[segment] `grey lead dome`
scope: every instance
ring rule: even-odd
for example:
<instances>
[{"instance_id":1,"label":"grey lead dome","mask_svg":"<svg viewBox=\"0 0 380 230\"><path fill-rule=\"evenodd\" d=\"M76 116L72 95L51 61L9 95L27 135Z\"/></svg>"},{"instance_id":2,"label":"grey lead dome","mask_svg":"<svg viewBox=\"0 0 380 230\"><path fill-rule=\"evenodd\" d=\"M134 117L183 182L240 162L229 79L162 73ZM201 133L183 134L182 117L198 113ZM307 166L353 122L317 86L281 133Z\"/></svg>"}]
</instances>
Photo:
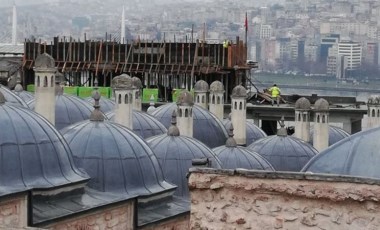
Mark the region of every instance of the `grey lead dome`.
<instances>
[{"instance_id":1,"label":"grey lead dome","mask_svg":"<svg viewBox=\"0 0 380 230\"><path fill-rule=\"evenodd\" d=\"M295 104L295 109L298 110L309 110L311 109L311 105L310 101L306 98L304 97L302 97L298 99Z\"/></svg>"},{"instance_id":2,"label":"grey lead dome","mask_svg":"<svg viewBox=\"0 0 380 230\"><path fill-rule=\"evenodd\" d=\"M233 89L231 95L231 97L241 97L246 98L247 96L247 91L243 86L239 85L234 88Z\"/></svg>"},{"instance_id":3,"label":"grey lead dome","mask_svg":"<svg viewBox=\"0 0 380 230\"><path fill-rule=\"evenodd\" d=\"M317 111L328 111L329 109L329 102L326 100L322 98L321 98L317 100L314 105L314 109Z\"/></svg>"},{"instance_id":4,"label":"grey lead dome","mask_svg":"<svg viewBox=\"0 0 380 230\"><path fill-rule=\"evenodd\" d=\"M133 87L133 83L132 79L129 75L125 74L120 74L122 75L117 76L112 79L112 88L115 89L132 89Z\"/></svg>"},{"instance_id":5,"label":"grey lead dome","mask_svg":"<svg viewBox=\"0 0 380 230\"><path fill-rule=\"evenodd\" d=\"M224 85L219 81L215 81L211 83L210 88L210 92L218 93L222 93L226 90L224 90Z\"/></svg>"},{"instance_id":6,"label":"grey lead dome","mask_svg":"<svg viewBox=\"0 0 380 230\"><path fill-rule=\"evenodd\" d=\"M207 93L209 90L209 86L207 82L203 80L199 80L199 82L198 80L194 86L194 92L199 93Z\"/></svg>"},{"instance_id":7,"label":"grey lead dome","mask_svg":"<svg viewBox=\"0 0 380 230\"><path fill-rule=\"evenodd\" d=\"M27 108L29 108L26 102L19 96L6 87L0 84L0 93L2 93L6 101L6 104L12 105L19 106Z\"/></svg>"}]
</instances>

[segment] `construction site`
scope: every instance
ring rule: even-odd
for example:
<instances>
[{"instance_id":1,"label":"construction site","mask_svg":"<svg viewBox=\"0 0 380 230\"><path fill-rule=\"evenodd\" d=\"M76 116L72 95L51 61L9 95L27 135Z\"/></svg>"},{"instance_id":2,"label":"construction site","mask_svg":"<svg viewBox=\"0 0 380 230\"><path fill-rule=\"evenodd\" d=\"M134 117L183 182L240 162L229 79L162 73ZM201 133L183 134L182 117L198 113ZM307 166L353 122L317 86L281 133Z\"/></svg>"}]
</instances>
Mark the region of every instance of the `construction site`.
<instances>
[{"instance_id":1,"label":"construction site","mask_svg":"<svg viewBox=\"0 0 380 230\"><path fill-rule=\"evenodd\" d=\"M23 61L22 65L24 86L34 83L34 63L37 56L42 53L48 53L55 59L57 70L64 74L68 86L85 86L92 87L96 77L100 86L108 87L113 77L125 73L131 76L139 77L142 81L144 89L158 89L158 101L172 101L171 94L173 90L182 89L191 90L195 82L202 79L209 83L219 79L225 86L225 97L228 101L231 90L237 85L241 84L249 90L252 85L250 81L250 70L257 67L257 63L247 60L247 44L237 37L235 41L227 41L216 44L209 44L201 40L181 42L161 41L146 41L138 40L119 42L109 39L101 41L94 41L88 40L82 41L64 37L55 37L50 44L39 41L25 40Z\"/></svg>"}]
</instances>

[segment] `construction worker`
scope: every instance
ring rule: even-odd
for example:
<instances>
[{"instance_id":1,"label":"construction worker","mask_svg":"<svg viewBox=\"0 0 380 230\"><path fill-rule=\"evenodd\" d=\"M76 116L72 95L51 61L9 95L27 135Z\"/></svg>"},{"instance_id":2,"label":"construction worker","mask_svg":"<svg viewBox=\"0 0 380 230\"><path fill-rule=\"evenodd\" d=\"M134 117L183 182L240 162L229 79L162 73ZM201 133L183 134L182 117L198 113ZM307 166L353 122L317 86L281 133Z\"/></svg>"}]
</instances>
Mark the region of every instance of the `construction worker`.
<instances>
[{"instance_id":1,"label":"construction worker","mask_svg":"<svg viewBox=\"0 0 380 230\"><path fill-rule=\"evenodd\" d=\"M223 45L224 48L228 48L228 41L226 40L224 40Z\"/></svg>"},{"instance_id":2,"label":"construction worker","mask_svg":"<svg viewBox=\"0 0 380 230\"><path fill-rule=\"evenodd\" d=\"M280 100L280 96L281 92L279 88L275 83L269 90L271 92L272 100L271 102L273 107L274 103L274 100L276 100L277 104L277 106L279 106Z\"/></svg>"}]
</instances>

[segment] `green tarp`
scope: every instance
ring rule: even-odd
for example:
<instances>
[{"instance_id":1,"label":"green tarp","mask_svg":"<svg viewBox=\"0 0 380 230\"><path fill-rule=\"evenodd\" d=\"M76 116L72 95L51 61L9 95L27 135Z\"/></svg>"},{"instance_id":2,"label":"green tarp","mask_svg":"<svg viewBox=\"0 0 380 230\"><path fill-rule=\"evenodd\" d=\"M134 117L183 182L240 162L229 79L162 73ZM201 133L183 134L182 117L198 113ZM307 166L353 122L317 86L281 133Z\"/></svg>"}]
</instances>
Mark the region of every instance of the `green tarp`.
<instances>
[{"instance_id":1,"label":"green tarp","mask_svg":"<svg viewBox=\"0 0 380 230\"><path fill-rule=\"evenodd\" d=\"M30 92L35 92L35 89L34 84L29 84L31 85L27 85L27 91Z\"/></svg>"},{"instance_id":2,"label":"green tarp","mask_svg":"<svg viewBox=\"0 0 380 230\"><path fill-rule=\"evenodd\" d=\"M65 86L64 89L64 93L77 96L78 94L78 87L71 87Z\"/></svg>"}]
</instances>

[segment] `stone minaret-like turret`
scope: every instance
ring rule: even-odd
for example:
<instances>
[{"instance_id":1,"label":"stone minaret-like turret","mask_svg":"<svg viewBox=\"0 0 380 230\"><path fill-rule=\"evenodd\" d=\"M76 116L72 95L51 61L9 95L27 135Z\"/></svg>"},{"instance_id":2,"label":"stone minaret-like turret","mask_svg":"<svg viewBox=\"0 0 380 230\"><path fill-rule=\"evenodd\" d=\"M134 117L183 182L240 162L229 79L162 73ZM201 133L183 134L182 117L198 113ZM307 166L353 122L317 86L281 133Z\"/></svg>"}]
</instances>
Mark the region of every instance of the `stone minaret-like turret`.
<instances>
[{"instance_id":1,"label":"stone minaret-like turret","mask_svg":"<svg viewBox=\"0 0 380 230\"><path fill-rule=\"evenodd\" d=\"M310 140L310 115L311 105L309 100L304 97L302 97L297 100L295 104L295 132L294 136L305 141L305 142L309 142Z\"/></svg>"},{"instance_id":2,"label":"stone minaret-like turret","mask_svg":"<svg viewBox=\"0 0 380 230\"><path fill-rule=\"evenodd\" d=\"M203 80L198 80L194 86L194 92L195 104L200 106L207 110L208 108L208 101L207 94L209 90L209 86L207 82Z\"/></svg>"},{"instance_id":3,"label":"stone minaret-like turret","mask_svg":"<svg viewBox=\"0 0 380 230\"><path fill-rule=\"evenodd\" d=\"M133 109L137 110L138 111L142 111L142 84L141 80L137 77L132 77L133 93L134 99L133 97L134 103Z\"/></svg>"},{"instance_id":4,"label":"stone minaret-like turret","mask_svg":"<svg viewBox=\"0 0 380 230\"><path fill-rule=\"evenodd\" d=\"M246 145L246 102L247 92L246 90L243 86L239 85L232 90L231 101L231 119L234 129L234 136L236 141L238 145Z\"/></svg>"},{"instance_id":5,"label":"stone minaret-like turret","mask_svg":"<svg viewBox=\"0 0 380 230\"><path fill-rule=\"evenodd\" d=\"M132 130L133 128L133 110L134 98L133 94L134 90L132 80L130 76L126 74L122 74L112 79L112 87L114 92L115 100L115 115L114 119L116 123L120 124L127 127Z\"/></svg>"},{"instance_id":6,"label":"stone minaret-like turret","mask_svg":"<svg viewBox=\"0 0 380 230\"><path fill-rule=\"evenodd\" d=\"M224 89L224 85L219 81L215 81L210 85L209 104L209 111L214 114L221 120L223 120L224 114L224 94L225 90Z\"/></svg>"},{"instance_id":7,"label":"stone minaret-like turret","mask_svg":"<svg viewBox=\"0 0 380 230\"><path fill-rule=\"evenodd\" d=\"M368 123L367 127L370 128L380 127L380 97L378 96L371 96L368 100L367 107L368 105L368 110L367 114L368 118Z\"/></svg>"},{"instance_id":8,"label":"stone minaret-like turret","mask_svg":"<svg viewBox=\"0 0 380 230\"><path fill-rule=\"evenodd\" d=\"M37 56L34 67L35 77L35 111L43 116L51 123L55 126L55 101L56 103L55 94L55 73L56 75L55 61L48 53L44 53Z\"/></svg>"},{"instance_id":9,"label":"stone minaret-like turret","mask_svg":"<svg viewBox=\"0 0 380 230\"><path fill-rule=\"evenodd\" d=\"M314 128L313 145L315 149L316 149L320 152L327 148L329 144L329 104L325 99L321 98L315 102L314 107Z\"/></svg>"},{"instance_id":10,"label":"stone minaret-like turret","mask_svg":"<svg viewBox=\"0 0 380 230\"><path fill-rule=\"evenodd\" d=\"M193 136L193 107L194 103L193 101L193 97L190 92L186 91L188 90L182 90L178 97L177 104L177 125L180 132L182 136L194 137Z\"/></svg>"}]
</instances>

